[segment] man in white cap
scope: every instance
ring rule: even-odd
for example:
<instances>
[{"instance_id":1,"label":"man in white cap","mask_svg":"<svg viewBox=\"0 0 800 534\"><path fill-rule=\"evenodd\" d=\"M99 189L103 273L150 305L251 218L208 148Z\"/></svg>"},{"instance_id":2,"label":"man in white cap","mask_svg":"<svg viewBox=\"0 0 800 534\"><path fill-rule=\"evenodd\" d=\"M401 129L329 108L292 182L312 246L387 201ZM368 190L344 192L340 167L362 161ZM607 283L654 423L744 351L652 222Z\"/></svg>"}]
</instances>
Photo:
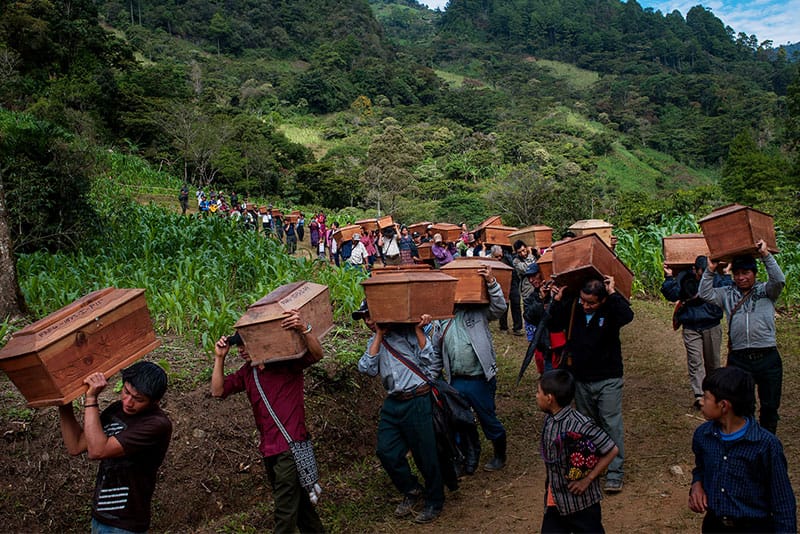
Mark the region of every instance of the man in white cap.
<instances>
[{"instance_id":1,"label":"man in white cap","mask_svg":"<svg viewBox=\"0 0 800 534\"><path fill-rule=\"evenodd\" d=\"M364 269L367 264L369 255L363 243L361 243L361 237L360 233L354 233L352 237L353 246L350 257L346 260L346 267L360 269Z\"/></svg>"}]
</instances>

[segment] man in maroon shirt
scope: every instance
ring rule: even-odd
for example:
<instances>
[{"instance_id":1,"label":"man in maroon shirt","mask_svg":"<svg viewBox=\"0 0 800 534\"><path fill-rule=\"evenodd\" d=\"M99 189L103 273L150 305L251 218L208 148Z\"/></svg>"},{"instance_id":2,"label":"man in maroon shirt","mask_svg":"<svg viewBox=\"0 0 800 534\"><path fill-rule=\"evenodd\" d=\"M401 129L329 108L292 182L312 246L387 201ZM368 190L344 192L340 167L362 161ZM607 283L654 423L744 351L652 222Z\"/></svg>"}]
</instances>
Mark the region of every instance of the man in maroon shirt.
<instances>
[{"instance_id":1,"label":"man in maroon shirt","mask_svg":"<svg viewBox=\"0 0 800 534\"><path fill-rule=\"evenodd\" d=\"M301 334L308 349L301 359L262 364L252 367L246 347L238 334L230 338L223 336L215 343L215 360L211 382L211 394L222 399L233 393L246 392L252 407L256 425L260 435L260 449L272 489L274 501L274 530L276 534L287 532L324 532L324 528L307 492L301 486L292 454L287 443L264 404L255 381L254 369L263 390L275 413L293 440L301 441L309 438L305 423L303 370L323 358L322 348L316 336L312 334L312 325L302 320L297 310L292 310L280 325L287 330L295 330ZM236 344L244 363L237 372L224 376L225 359L231 344Z\"/></svg>"}]
</instances>

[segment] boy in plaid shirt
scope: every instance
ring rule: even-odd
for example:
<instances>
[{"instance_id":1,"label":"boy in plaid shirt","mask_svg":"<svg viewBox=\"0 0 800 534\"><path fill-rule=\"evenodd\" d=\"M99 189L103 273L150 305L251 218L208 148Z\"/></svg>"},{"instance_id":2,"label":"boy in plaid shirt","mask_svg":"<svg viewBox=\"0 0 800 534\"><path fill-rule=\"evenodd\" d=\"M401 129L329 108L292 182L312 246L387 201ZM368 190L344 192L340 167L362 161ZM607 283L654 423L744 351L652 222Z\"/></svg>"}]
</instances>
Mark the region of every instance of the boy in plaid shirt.
<instances>
[{"instance_id":1,"label":"boy in plaid shirt","mask_svg":"<svg viewBox=\"0 0 800 534\"><path fill-rule=\"evenodd\" d=\"M580 532L605 532L602 525L600 503L602 499L598 478L618 453L618 448L607 434L590 419L570 407L575 394L575 382L571 374L562 368L544 372L539 381L536 398L538 407L546 414L541 439L541 452L547 471L545 506L545 512L541 529L541 533Z\"/></svg>"}]
</instances>

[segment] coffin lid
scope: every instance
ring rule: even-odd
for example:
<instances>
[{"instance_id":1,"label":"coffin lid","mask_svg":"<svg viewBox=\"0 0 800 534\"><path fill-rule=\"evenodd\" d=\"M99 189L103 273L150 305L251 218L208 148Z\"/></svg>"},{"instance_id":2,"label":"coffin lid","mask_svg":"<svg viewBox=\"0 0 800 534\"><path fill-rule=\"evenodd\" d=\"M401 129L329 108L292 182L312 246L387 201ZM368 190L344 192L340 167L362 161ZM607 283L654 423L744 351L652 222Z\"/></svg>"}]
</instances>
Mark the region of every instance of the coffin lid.
<instances>
[{"instance_id":1,"label":"coffin lid","mask_svg":"<svg viewBox=\"0 0 800 534\"><path fill-rule=\"evenodd\" d=\"M235 324L235 328L247 327L256 324L285 318L288 311L298 309L329 288L325 285L304 281L300 281L280 286L250 306L247 311Z\"/></svg>"},{"instance_id":2,"label":"coffin lid","mask_svg":"<svg viewBox=\"0 0 800 534\"><path fill-rule=\"evenodd\" d=\"M387 274L401 272L421 272L432 271L432 267L429 264L421 263L416 264L402 265L389 265L381 267L373 267L371 271L372 275L382 276Z\"/></svg>"},{"instance_id":3,"label":"coffin lid","mask_svg":"<svg viewBox=\"0 0 800 534\"><path fill-rule=\"evenodd\" d=\"M701 223L711 220L715 218L733 213L743 210L748 210L759 213L771 218L772 216L762 211L752 208L735 203L733 203L716 209L698 222Z\"/></svg>"},{"instance_id":4,"label":"coffin lid","mask_svg":"<svg viewBox=\"0 0 800 534\"><path fill-rule=\"evenodd\" d=\"M420 270L413 270L409 271L400 271L388 273L366 279L361 282L362 286L397 284L405 284L417 282L433 282L458 283L457 279L440 271L432 270L428 271Z\"/></svg>"},{"instance_id":5,"label":"coffin lid","mask_svg":"<svg viewBox=\"0 0 800 534\"><path fill-rule=\"evenodd\" d=\"M459 225L448 223L437 223L433 224L433 230L442 229L446 230L451 229L460 229Z\"/></svg>"},{"instance_id":6,"label":"coffin lid","mask_svg":"<svg viewBox=\"0 0 800 534\"><path fill-rule=\"evenodd\" d=\"M509 237L513 237L527 233L531 232L531 231L535 232L542 231L552 231L551 227L544 225L531 225L517 230L509 235Z\"/></svg>"},{"instance_id":7,"label":"coffin lid","mask_svg":"<svg viewBox=\"0 0 800 534\"><path fill-rule=\"evenodd\" d=\"M455 270L460 269L472 269L477 270L486 265L490 266L493 270L503 270L512 271L512 268L499 260L491 258L459 257L441 267L441 271Z\"/></svg>"},{"instance_id":8,"label":"coffin lid","mask_svg":"<svg viewBox=\"0 0 800 534\"><path fill-rule=\"evenodd\" d=\"M338 241L340 236L342 236L343 232L348 231L353 231L361 233L361 227L356 224L351 225L347 225L339 228L333 233L333 237Z\"/></svg>"},{"instance_id":9,"label":"coffin lid","mask_svg":"<svg viewBox=\"0 0 800 534\"><path fill-rule=\"evenodd\" d=\"M601 228L613 228L613 225L605 221L598 219L588 219L576 221L569 229L574 230L592 229Z\"/></svg>"},{"instance_id":10,"label":"coffin lid","mask_svg":"<svg viewBox=\"0 0 800 534\"><path fill-rule=\"evenodd\" d=\"M503 225L501 217L502 216L496 215L488 218L481 223L477 226L475 228L472 232L478 232L483 229L490 225L497 226L501 226Z\"/></svg>"},{"instance_id":11,"label":"coffin lid","mask_svg":"<svg viewBox=\"0 0 800 534\"><path fill-rule=\"evenodd\" d=\"M146 290L137 288L117 288L109 287L92 292L64 307L12 334L11 338L0 352L0 360L40 351L68 334L84 328L105 314L140 296Z\"/></svg>"}]
</instances>

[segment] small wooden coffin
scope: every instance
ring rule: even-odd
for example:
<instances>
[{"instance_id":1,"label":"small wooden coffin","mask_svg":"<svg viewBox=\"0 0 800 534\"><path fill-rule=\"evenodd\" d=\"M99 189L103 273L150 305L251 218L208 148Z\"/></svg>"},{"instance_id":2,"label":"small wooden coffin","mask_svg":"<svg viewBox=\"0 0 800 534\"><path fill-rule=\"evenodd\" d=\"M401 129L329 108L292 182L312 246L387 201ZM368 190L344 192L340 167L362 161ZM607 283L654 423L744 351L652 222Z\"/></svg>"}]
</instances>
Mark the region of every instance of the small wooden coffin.
<instances>
[{"instance_id":1,"label":"small wooden coffin","mask_svg":"<svg viewBox=\"0 0 800 534\"><path fill-rule=\"evenodd\" d=\"M461 229L458 225L446 223L438 223L433 225L434 234L438 233L441 234L444 242L456 242L460 238L461 234Z\"/></svg>"},{"instance_id":2,"label":"small wooden coffin","mask_svg":"<svg viewBox=\"0 0 800 534\"><path fill-rule=\"evenodd\" d=\"M372 319L379 323L419 323L421 314L429 314L435 319L452 318L457 279L440 271L433 270L425 272L404 270L372 277L361 282L363 287Z\"/></svg>"},{"instance_id":3,"label":"small wooden coffin","mask_svg":"<svg viewBox=\"0 0 800 534\"><path fill-rule=\"evenodd\" d=\"M284 215L283 214L281 210L273 208L272 210L271 208L271 216L274 218L283 218Z\"/></svg>"},{"instance_id":4,"label":"small wooden coffin","mask_svg":"<svg viewBox=\"0 0 800 534\"><path fill-rule=\"evenodd\" d=\"M292 223L296 224L299 218L299 216L294 214L288 214L284 216L283 221L287 223Z\"/></svg>"},{"instance_id":5,"label":"small wooden coffin","mask_svg":"<svg viewBox=\"0 0 800 534\"><path fill-rule=\"evenodd\" d=\"M417 264L405 264L397 265L375 266L371 269L371 274L381 276L387 274L401 272L429 272L432 270L432 266L424 263L419 263Z\"/></svg>"},{"instance_id":6,"label":"small wooden coffin","mask_svg":"<svg viewBox=\"0 0 800 534\"><path fill-rule=\"evenodd\" d=\"M267 214L268 210L269 209L265 206L260 206L259 208L259 212L262 216L263 215Z\"/></svg>"},{"instance_id":7,"label":"small wooden coffin","mask_svg":"<svg viewBox=\"0 0 800 534\"><path fill-rule=\"evenodd\" d=\"M674 234L662 238L662 249L665 264L674 270L679 268L679 270L693 267L695 260L698 256L709 256L709 249L703 234Z\"/></svg>"},{"instance_id":8,"label":"small wooden coffin","mask_svg":"<svg viewBox=\"0 0 800 534\"><path fill-rule=\"evenodd\" d=\"M432 242L421 243L417 248L420 260L425 261L434 261L434 256L432 250Z\"/></svg>"},{"instance_id":9,"label":"small wooden coffin","mask_svg":"<svg viewBox=\"0 0 800 534\"><path fill-rule=\"evenodd\" d=\"M332 309L328 286L304 281L300 281L278 287L267 295L249 307L247 311L234 325L244 341L254 365L267 362L296 359L302 357L307 350L303 336L295 330L285 330L280 325L289 310L298 309L302 318L312 325L314 335L321 340L333 327Z\"/></svg>"},{"instance_id":10,"label":"small wooden coffin","mask_svg":"<svg viewBox=\"0 0 800 534\"><path fill-rule=\"evenodd\" d=\"M458 279L455 297L455 302L459 304L488 304L490 301L485 281L478 271L482 266L487 265L492 268L492 275L496 277L501 286L504 296L508 301L513 269L500 261L490 258L458 258L442 267L441 271Z\"/></svg>"},{"instance_id":11,"label":"small wooden coffin","mask_svg":"<svg viewBox=\"0 0 800 534\"><path fill-rule=\"evenodd\" d=\"M587 219L578 221L568 228L578 237L594 233L598 235L607 246L612 247L612 235L613 225L605 221L597 219Z\"/></svg>"},{"instance_id":12,"label":"small wooden coffin","mask_svg":"<svg viewBox=\"0 0 800 534\"><path fill-rule=\"evenodd\" d=\"M488 218L481 223L477 226L470 232L476 235L480 234L487 226L503 226L501 216L497 215Z\"/></svg>"},{"instance_id":13,"label":"small wooden coffin","mask_svg":"<svg viewBox=\"0 0 800 534\"><path fill-rule=\"evenodd\" d=\"M379 229L377 219L371 218L373 219L367 219L356 221L355 224L356 225L363 228L366 231L375 231Z\"/></svg>"},{"instance_id":14,"label":"small wooden coffin","mask_svg":"<svg viewBox=\"0 0 800 534\"><path fill-rule=\"evenodd\" d=\"M552 237L553 229L544 225L532 225L518 230L509 234L509 240L506 244L512 244L518 240L522 240L526 245L540 250L549 247L552 243Z\"/></svg>"},{"instance_id":15,"label":"small wooden coffin","mask_svg":"<svg viewBox=\"0 0 800 534\"><path fill-rule=\"evenodd\" d=\"M737 204L732 204L716 210L699 221L704 236L709 249L711 260L729 260L738 255L757 255L756 241L762 239L766 242L768 250L773 253L779 252L776 241L774 225L772 216L758 210Z\"/></svg>"},{"instance_id":16,"label":"small wooden coffin","mask_svg":"<svg viewBox=\"0 0 800 534\"><path fill-rule=\"evenodd\" d=\"M377 225L379 229L384 229L393 226L395 224L391 215L387 215L377 219Z\"/></svg>"},{"instance_id":17,"label":"small wooden coffin","mask_svg":"<svg viewBox=\"0 0 800 534\"><path fill-rule=\"evenodd\" d=\"M485 226L482 231L484 235L483 238L485 244L490 245L499 245L504 246L509 244L509 235L519 230L515 227L493 225Z\"/></svg>"},{"instance_id":18,"label":"small wooden coffin","mask_svg":"<svg viewBox=\"0 0 800 534\"><path fill-rule=\"evenodd\" d=\"M341 243L352 240L353 235L356 233L361 233L361 227L354 224L341 227L333 234L333 238L341 245Z\"/></svg>"},{"instance_id":19,"label":"small wooden coffin","mask_svg":"<svg viewBox=\"0 0 800 534\"><path fill-rule=\"evenodd\" d=\"M616 290L630 300L633 274L614 254L608 245L595 234L591 233L586 235L562 242L553 246L553 259L552 266L557 285L566 285L576 290L580 290L586 280L591 277L601 278L605 275L610 275L614 277Z\"/></svg>"},{"instance_id":20,"label":"small wooden coffin","mask_svg":"<svg viewBox=\"0 0 800 534\"><path fill-rule=\"evenodd\" d=\"M546 250L540 257L536 262L539 266L545 281L550 280L552 276L553 272L553 254L552 250Z\"/></svg>"},{"instance_id":21,"label":"small wooden coffin","mask_svg":"<svg viewBox=\"0 0 800 534\"><path fill-rule=\"evenodd\" d=\"M67 404L85 392L87 388L83 383L84 379L94 372L103 372L107 378L138 360L161 344L155 336L143 289L126 289L106 288L91 293L15 333L0 353L0 366L25 397L30 407L38 407Z\"/></svg>"},{"instance_id":22,"label":"small wooden coffin","mask_svg":"<svg viewBox=\"0 0 800 534\"><path fill-rule=\"evenodd\" d=\"M432 223L426 221L424 222L419 222L408 226L409 233L413 234L413 232L418 232L423 237L426 233L428 225L432 225Z\"/></svg>"}]
</instances>

